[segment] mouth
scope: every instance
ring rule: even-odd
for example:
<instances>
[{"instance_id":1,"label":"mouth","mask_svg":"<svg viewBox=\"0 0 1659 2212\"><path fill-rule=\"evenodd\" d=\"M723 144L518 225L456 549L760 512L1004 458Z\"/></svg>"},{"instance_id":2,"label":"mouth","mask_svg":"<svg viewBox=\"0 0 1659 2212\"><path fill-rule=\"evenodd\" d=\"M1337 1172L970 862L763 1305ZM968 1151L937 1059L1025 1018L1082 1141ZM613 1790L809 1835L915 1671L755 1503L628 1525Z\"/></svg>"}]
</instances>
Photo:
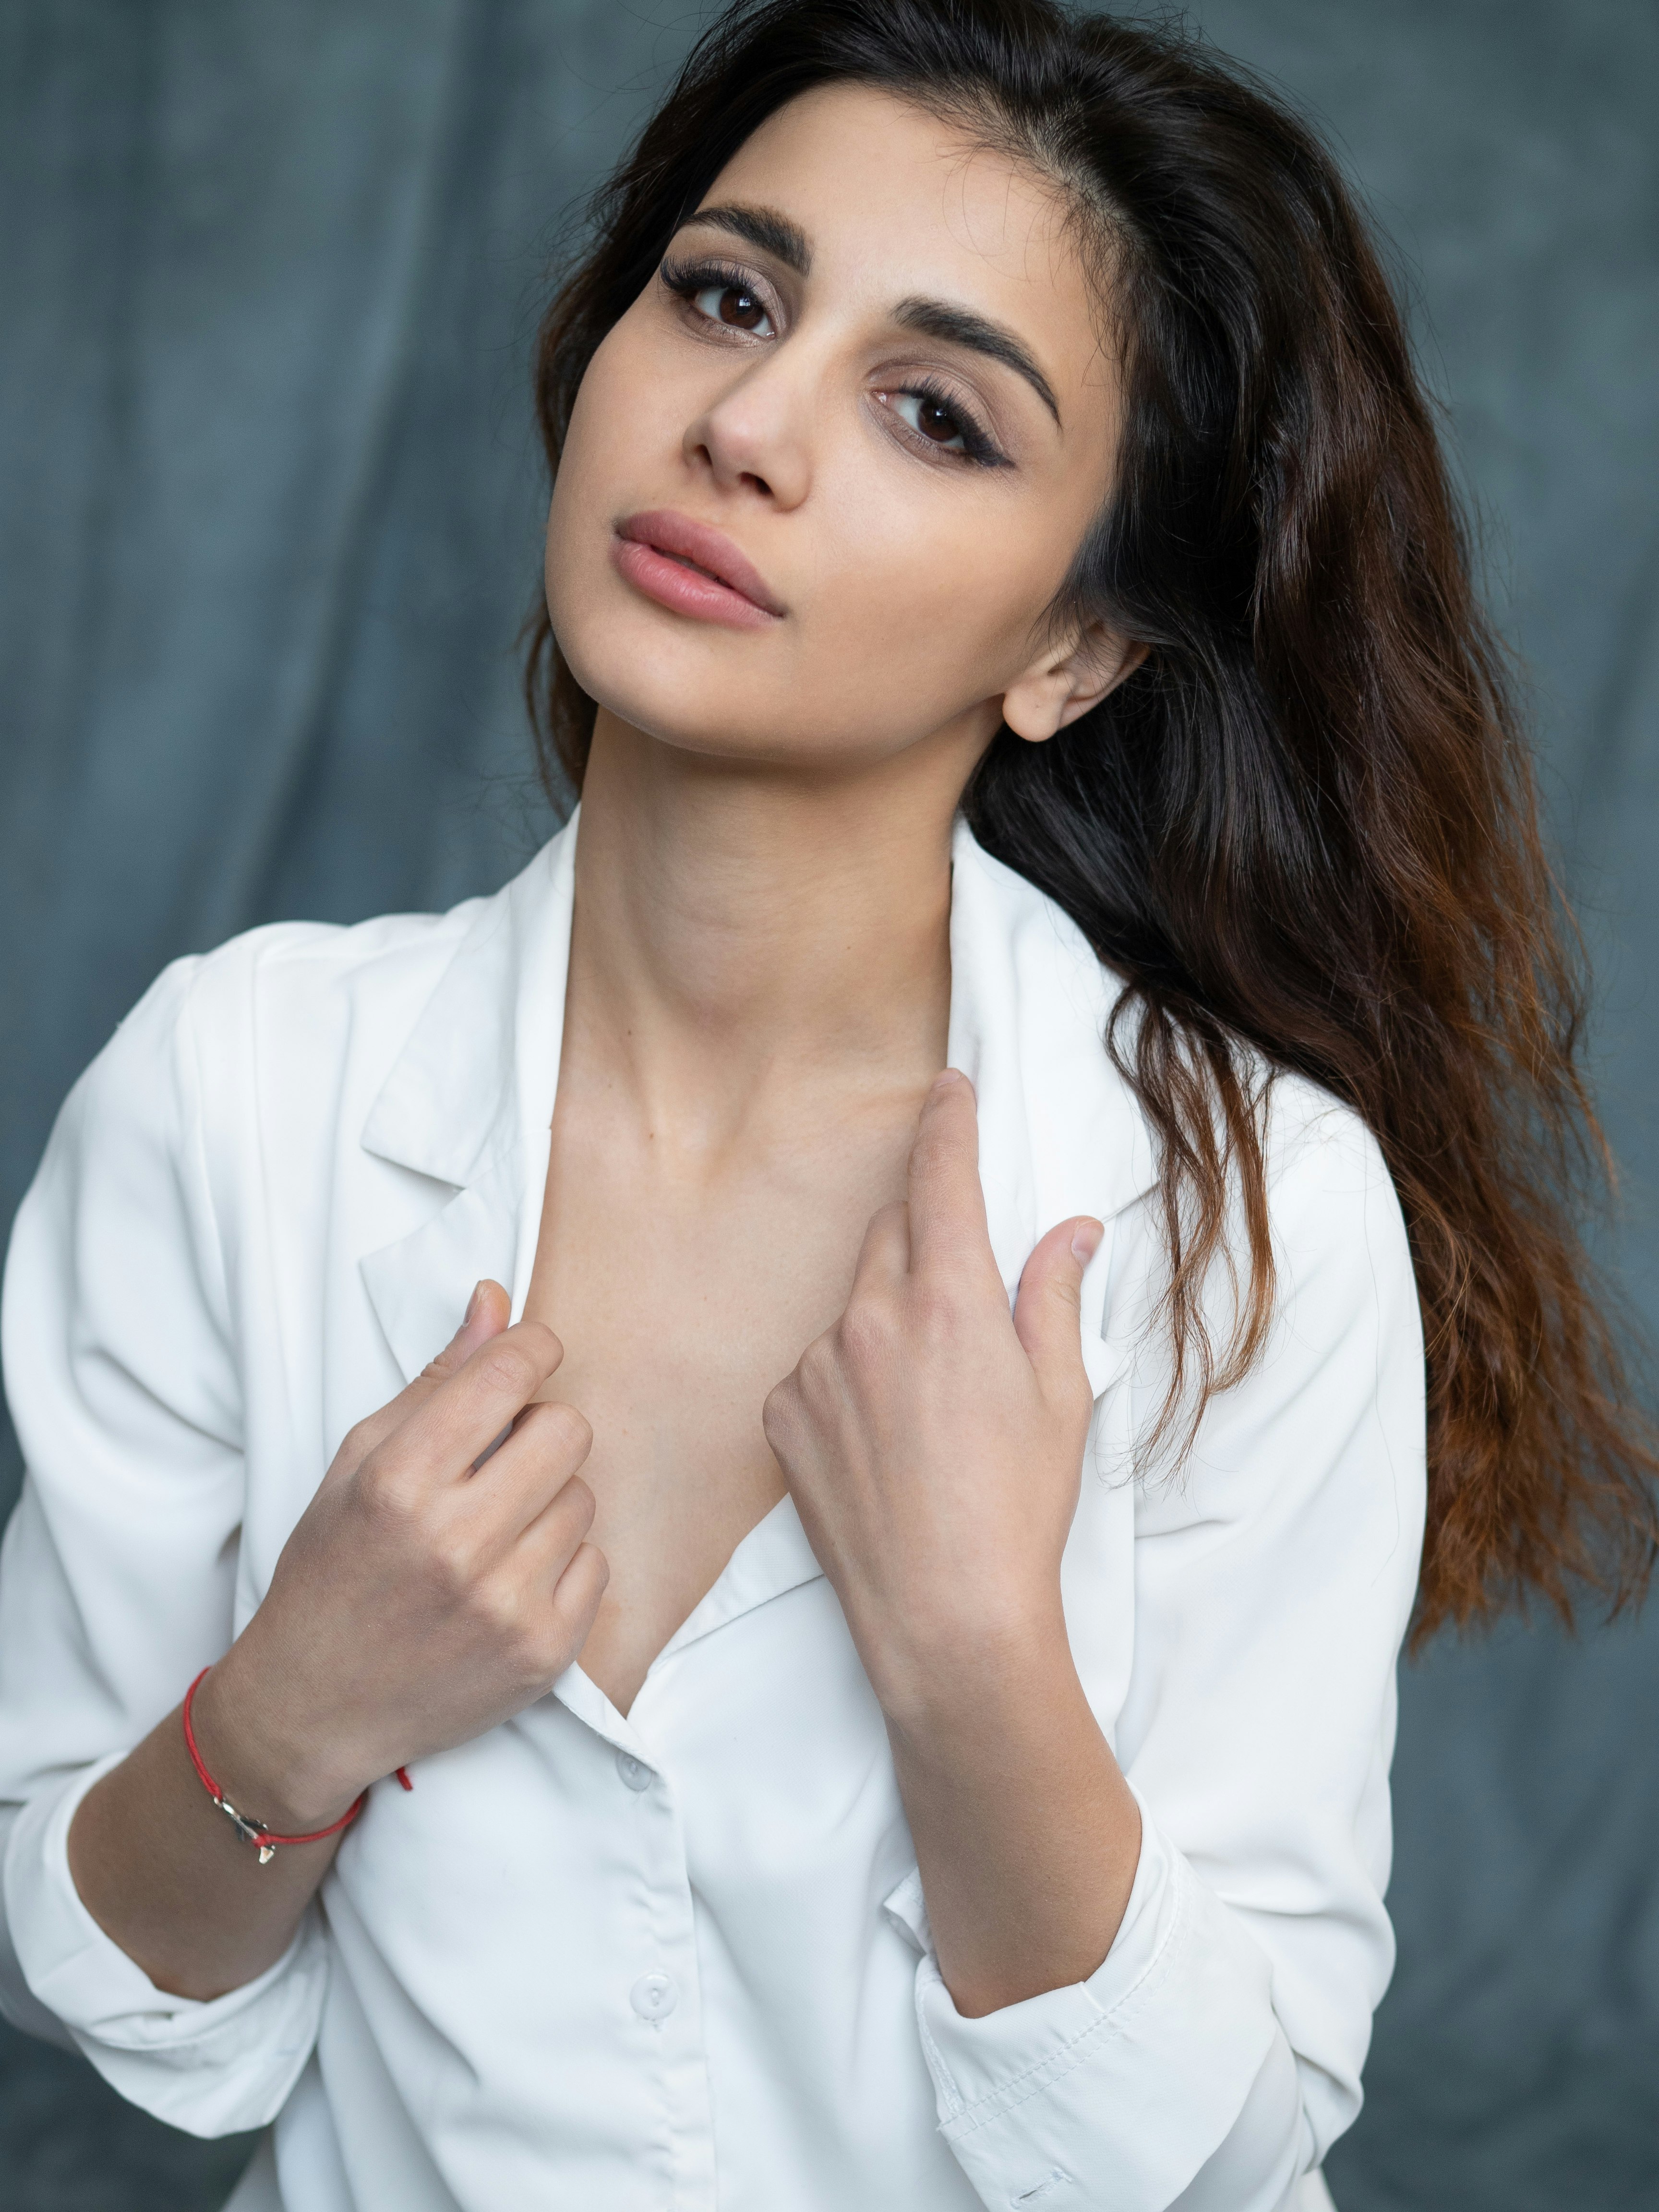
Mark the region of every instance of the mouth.
<instances>
[{"instance_id":1,"label":"mouth","mask_svg":"<svg viewBox=\"0 0 1659 2212\"><path fill-rule=\"evenodd\" d=\"M654 510L630 515L617 525L612 544L612 563L629 583L659 604L690 618L743 629L768 628L787 612L753 566L726 534L672 510Z\"/></svg>"}]
</instances>

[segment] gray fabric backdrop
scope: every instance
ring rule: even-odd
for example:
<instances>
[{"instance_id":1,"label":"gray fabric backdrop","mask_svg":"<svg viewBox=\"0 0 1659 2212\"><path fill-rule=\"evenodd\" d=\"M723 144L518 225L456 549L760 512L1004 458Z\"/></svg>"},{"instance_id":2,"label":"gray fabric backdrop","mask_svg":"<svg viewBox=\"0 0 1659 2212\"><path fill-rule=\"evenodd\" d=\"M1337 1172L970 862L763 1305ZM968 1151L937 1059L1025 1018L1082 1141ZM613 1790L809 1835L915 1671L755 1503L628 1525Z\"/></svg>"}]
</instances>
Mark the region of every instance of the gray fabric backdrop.
<instances>
[{"instance_id":1,"label":"gray fabric backdrop","mask_svg":"<svg viewBox=\"0 0 1659 2212\"><path fill-rule=\"evenodd\" d=\"M435 906L499 883L550 826L529 783L512 641L534 581L541 491L526 423L526 337L560 216L613 152L692 28L670 0L0 0L0 1218L9 1219L67 1085L164 961L264 919ZM1616 1255L1638 1307L1659 1313L1654 1249L1659 851L1659 16L1651 0L1207 0L1197 19L1324 119L1401 248L1429 365L1487 528L1492 592L1530 662L1555 829L1601 966L1599 1053L1608 1118L1627 1176ZM1569 1643L1545 1626L1441 1646L1403 1674L1395 1888L1401 1963L1379 2021L1365 2114L1329 2169L1341 2212L1600 2212L1659 2203L1658 1618L1646 1620ZM21 2212L215 2207L244 2147L194 2145L127 2112L73 2058L15 2037L0 2045L0 2199Z\"/></svg>"}]
</instances>

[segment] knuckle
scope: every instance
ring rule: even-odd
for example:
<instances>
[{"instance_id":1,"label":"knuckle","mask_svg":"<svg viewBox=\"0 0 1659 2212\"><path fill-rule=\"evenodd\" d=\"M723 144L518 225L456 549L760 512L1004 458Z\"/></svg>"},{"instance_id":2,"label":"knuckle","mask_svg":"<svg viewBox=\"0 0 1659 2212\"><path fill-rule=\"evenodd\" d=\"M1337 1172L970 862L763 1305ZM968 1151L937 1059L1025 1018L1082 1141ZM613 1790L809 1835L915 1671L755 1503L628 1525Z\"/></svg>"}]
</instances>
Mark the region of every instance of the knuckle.
<instances>
[{"instance_id":1,"label":"knuckle","mask_svg":"<svg viewBox=\"0 0 1659 2212\"><path fill-rule=\"evenodd\" d=\"M520 1346L496 1338L476 1357L480 1378L500 1394L521 1401L527 1397L541 1379L526 1351Z\"/></svg>"},{"instance_id":2,"label":"knuckle","mask_svg":"<svg viewBox=\"0 0 1659 2212\"><path fill-rule=\"evenodd\" d=\"M857 1370L884 1369L892 1356L896 1345L897 1317L887 1299L866 1296L855 1298L848 1306L838 1327L839 1349L842 1361Z\"/></svg>"},{"instance_id":3,"label":"knuckle","mask_svg":"<svg viewBox=\"0 0 1659 2212\"><path fill-rule=\"evenodd\" d=\"M378 1440L378 1424L374 1416L369 1416L354 1425L342 1440L337 1456L337 1462L345 1467L361 1468L374 1449Z\"/></svg>"},{"instance_id":4,"label":"knuckle","mask_svg":"<svg viewBox=\"0 0 1659 2212\"><path fill-rule=\"evenodd\" d=\"M564 1401L554 1401L536 1407L534 1418L538 1433L549 1448L578 1466L588 1456L593 1440L591 1425L577 1407Z\"/></svg>"},{"instance_id":5,"label":"knuckle","mask_svg":"<svg viewBox=\"0 0 1659 2212\"><path fill-rule=\"evenodd\" d=\"M839 1325L816 1339L805 1349L795 1372L801 1391L815 1395L833 1383L838 1373L842 1358L841 1339L842 1328Z\"/></svg>"},{"instance_id":6,"label":"knuckle","mask_svg":"<svg viewBox=\"0 0 1659 2212\"><path fill-rule=\"evenodd\" d=\"M538 1607L536 1636L536 1666L548 1679L562 1671L577 1649L611 1577L608 1561L596 1546L585 1542L579 1547L553 1589L550 1601Z\"/></svg>"},{"instance_id":7,"label":"knuckle","mask_svg":"<svg viewBox=\"0 0 1659 2212\"><path fill-rule=\"evenodd\" d=\"M524 1595L514 1581L502 1574L479 1579L468 1591L472 1615L493 1641L510 1648L520 1642L526 1626Z\"/></svg>"},{"instance_id":8,"label":"knuckle","mask_svg":"<svg viewBox=\"0 0 1659 2212\"><path fill-rule=\"evenodd\" d=\"M582 1531L592 1526L597 1510L597 1502L591 1486L578 1474L573 1474L567 1481L559 1494L562 1507Z\"/></svg>"},{"instance_id":9,"label":"knuckle","mask_svg":"<svg viewBox=\"0 0 1659 2212\"><path fill-rule=\"evenodd\" d=\"M480 1562L474 1547L458 1532L452 1532L428 1545L425 1563L428 1577L441 1599L451 1606L487 1606L487 1585L480 1576Z\"/></svg>"},{"instance_id":10,"label":"knuckle","mask_svg":"<svg viewBox=\"0 0 1659 2212\"><path fill-rule=\"evenodd\" d=\"M379 1449L371 1449L357 1468L356 1486L363 1507L374 1521L401 1534L416 1519L416 1488L401 1456Z\"/></svg>"},{"instance_id":11,"label":"knuckle","mask_svg":"<svg viewBox=\"0 0 1659 2212\"><path fill-rule=\"evenodd\" d=\"M540 1364L544 1374L550 1372L563 1361L564 1349L562 1340L551 1328L539 1321L527 1320L520 1323L514 1334L520 1336L528 1356Z\"/></svg>"},{"instance_id":12,"label":"knuckle","mask_svg":"<svg viewBox=\"0 0 1659 2212\"><path fill-rule=\"evenodd\" d=\"M591 1541L580 1544L558 1586L556 1597L562 1597L570 1609L580 1616L597 1605L611 1577L608 1557Z\"/></svg>"},{"instance_id":13,"label":"knuckle","mask_svg":"<svg viewBox=\"0 0 1659 2212\"><path fill-rule=\"evenodd\" d=\"M801 1424L799 1387L793 1375L777 1383L769 1393L762 1408L763 1431L769 1445L775 1450L784 1450L799 1433Z\"/></svg>"}]
</instances>

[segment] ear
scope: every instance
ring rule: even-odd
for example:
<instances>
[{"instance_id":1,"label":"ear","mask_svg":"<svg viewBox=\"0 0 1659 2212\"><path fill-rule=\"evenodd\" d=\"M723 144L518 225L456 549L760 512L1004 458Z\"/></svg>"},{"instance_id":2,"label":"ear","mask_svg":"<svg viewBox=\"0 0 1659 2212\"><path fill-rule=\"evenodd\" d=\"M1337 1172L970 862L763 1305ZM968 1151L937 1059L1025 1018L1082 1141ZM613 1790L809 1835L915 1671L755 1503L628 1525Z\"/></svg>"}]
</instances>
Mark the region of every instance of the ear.
<instances>
[{"instance_id":1,"label":"ear","mask_svg":"<svg viewBox=\"0 0 1659 2212\"><path fill-rule=\"evenodd\" d=\"M1042 742L1093 708L1142 665L1150 648L1096 621L1048 647L1007 689L1002 702L1003 720L1014 733L1032 743Z\"/></svg>"}]
</instances>

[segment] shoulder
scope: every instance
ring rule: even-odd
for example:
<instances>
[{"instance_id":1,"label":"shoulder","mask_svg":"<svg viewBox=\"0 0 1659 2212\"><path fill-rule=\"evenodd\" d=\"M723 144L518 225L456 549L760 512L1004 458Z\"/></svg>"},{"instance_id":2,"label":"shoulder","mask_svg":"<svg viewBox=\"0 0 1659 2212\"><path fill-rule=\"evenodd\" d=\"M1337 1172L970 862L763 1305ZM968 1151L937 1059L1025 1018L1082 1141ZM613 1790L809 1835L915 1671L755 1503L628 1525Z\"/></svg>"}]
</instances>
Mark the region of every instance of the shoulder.
<instances>
[{"instance_id":1,"label":"shoulder","mask_svg":"<svg viewBox=\"0 0 1659 2212\"><path fill-rule=\"evenodd\" d=\"M1116 1178L1121 1200L1141 1199L1151 1228L1158 1141L1142 1102L1118 1066L1107 1036L1124 994L1123 978L1100 957L1076 921L1049 896L988 853L964 831L958 835L953 859L970 894L957 902L971 940L957 948L973 959L976 994L988 996L987 977L1005 983L1006 1006L994 1010L1014 1041L1035 1093L1031 1117L1046 1129L1063 1119L1078 1150L1108 1145L1133 1152L1133 1175ZM1407 1260L1404 1225L1388 1166L1374 1134L1356 1110L1306 1077L1279 1070L1245 1048L1244 1076L1261 1101L1261 1133L1269 1218L1274 1232L1302 1249L1321 1244L1351 1252L1355 1231L1369 1224L1395 1257ZM1117 1032L1121 1052L1133 1054L1135 1010ZM1247 1234L1242 1210L1230 1243Z\"/></svg>"},{"instance_id":2,"label":"shoulder","mask_svg":"<svg viewBox=\"0 0 1659 2212\"><path fill-rule=\"evenodd\" d=\"M1266 1339L1247 1370L1211 1400L1194 1449L1194 1480L1214 1504L1213 1484L1226 1469L1246 1479L1246 1492L1285 1503L1334 1485L1387 1504L1388 1528L1422 1488L1425 1380L1420 1308L1406 1220L1380 1145L1358 1113L1304 1078L1280 1073L1267 1088L1263 1127L1267 1213L1273 1267L1273 1307ZM1241 1204L1234 1198L1226 1264L1212 1269L1203 1298L1214 1342L1228 1340L1243 1280L1249 1239Z\"/></svg>"},{"instance_id":3,"label":"shoulder","mask_svg":"<svg viewBox=\"0 0 1659 2212\"><path fill-rule=\"evenodd\" d=\"M1416 1316L1415 1279L1406 1224L1394 1182L1376 1137L1358 1113L1310 1079L1281 1072L1272 1078L1266 1094L1263 1141L1268 1215L1285 1297L1304 1295L1319 1281L1333 1285L1339 1278L1352 1279L1357 1291L1391 1307L1405 1297Z\"/></svg>"},{"instance_id":4,"label":"shoulder","mask_svg":"<svg viewBox=\"0 0 1659 2212\"><path fill-rule=\"evenodd\" d=\"M250 931L191 963L176 963L188 971L175 988L178 1018L189 1031L193 1048L207 1065L248 1049L300 1056L312 1063L331 1054L396 1050L458 951L495 902L474 898L441 915L409 914L378 917L349 927L308 923L276 924Z\"/></svg>"},{"instance_id":5,"label":"shoulder","mask_svg":"<svg viewBox=\"0 0 1659 2212\"><path fill-rule=\"evenodd\" d=\"M506 893L465 901L444 913L382 915L350 926L291 921L256 927L207 952L173 961L125 1018L87 1075L107 1086L141 1065L170 1064L185 1087L253 1084L265 1090L323 1079L331 1066L393 1060L461 947L487 931Z\"/></svg>"},{"instance_id":6,"label":"shoulder","mask_svg":"<svg viewBox=\"0 0 1659 2212\"><path fill-rule=\"evenodd\" d=\"M42 1166L78 1183L89 1171L129 1162L131 1179L156 1174L194 1184L219 1143L240 1128L252 1139L298 1122L326 1125L374 1094L462 945L487 929L502 895L465 902L445 914L385 915L352 926L287 922L249 930L212 951L172 962L126 1016L70 1093Z\"/></svg>"}]
</instances>

